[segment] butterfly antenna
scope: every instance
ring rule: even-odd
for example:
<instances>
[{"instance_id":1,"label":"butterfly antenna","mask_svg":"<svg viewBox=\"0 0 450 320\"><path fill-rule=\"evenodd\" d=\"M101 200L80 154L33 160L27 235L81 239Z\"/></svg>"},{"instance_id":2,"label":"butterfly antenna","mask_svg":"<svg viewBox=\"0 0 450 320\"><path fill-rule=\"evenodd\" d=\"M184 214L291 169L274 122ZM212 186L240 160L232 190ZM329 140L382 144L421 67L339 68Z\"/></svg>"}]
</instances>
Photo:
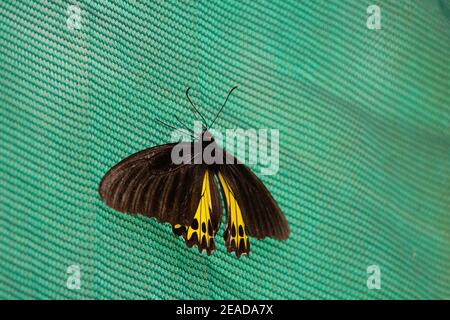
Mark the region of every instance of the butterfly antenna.
<instances>
[{"instance_id":1,"label":"butterfly antenna","mask_svg":"<svg viewBox=\"0 0 450 320\"><path fill-rule=\"evenodd\" d=\"M184 134L190 135L189 136L193 139L198 139L195 137L189 132L185 131L174 126L166 123L156 118L155 119L156 121L168 127L178 131Z\"/></svg>"},{"instance_id":2,"label":"butterfly antenna","mask_svg":"<svg viewBox=\"0 0 450 320\"><path fill-rule=\"evenodd\" d=\"M210 127L211 128L219 116L227 102L229 97L231 94L238 86L236 86L232 88L228 94L226 99L224 103L216 115Z\"/></svg>"},{"instance_id":3,"label":"butterfly antenna","mask_svg":"<svg viewBox=\"0 0 450 320\"><path fill-rule=\"evenodd\" d=\"M208 128L207 124L206 126L206 121L205 119L193 103L189 96L189 92L190 88L189 86L186 91L186 96L188 100L192 107L192 111L196 119L202 122L202 125L206 128ZM203 121L202 121L197 117L196 113L200 116Z\"/></svg>"}]
</instances>

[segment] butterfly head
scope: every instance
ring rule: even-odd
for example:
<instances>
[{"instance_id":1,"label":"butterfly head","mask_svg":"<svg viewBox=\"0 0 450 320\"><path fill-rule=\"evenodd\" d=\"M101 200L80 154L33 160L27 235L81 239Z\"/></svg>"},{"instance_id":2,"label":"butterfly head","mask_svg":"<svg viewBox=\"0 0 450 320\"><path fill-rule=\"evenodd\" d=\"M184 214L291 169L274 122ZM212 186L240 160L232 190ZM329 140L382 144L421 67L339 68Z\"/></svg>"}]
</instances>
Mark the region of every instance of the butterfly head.
<instances>
[{"instance_id":1,"label":"butterfly head","mask_svg":"<svg viewBox=\"0 0 450 320\"><path fill-rule=\"evenodd\" d=\"M213 136L211 134L208 130L204 130L202 133L202 141L205 142L213 142L214 140Z\"/></svg>"}]
</instances>

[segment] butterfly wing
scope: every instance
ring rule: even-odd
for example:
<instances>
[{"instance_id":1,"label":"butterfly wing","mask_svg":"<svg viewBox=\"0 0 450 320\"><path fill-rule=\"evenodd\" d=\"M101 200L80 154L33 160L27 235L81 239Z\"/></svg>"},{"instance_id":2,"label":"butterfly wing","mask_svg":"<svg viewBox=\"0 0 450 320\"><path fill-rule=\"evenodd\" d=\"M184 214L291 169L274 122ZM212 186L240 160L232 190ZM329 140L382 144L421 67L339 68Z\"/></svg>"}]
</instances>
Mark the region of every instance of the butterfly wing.
<instances>
[{"instance_id":1,"label":"butterfly wing","mask_svg":"<svg viewBox=\"0 0 450 320\"><path fill-rule=\"evenodd\" d=\"M214 178L214 174L209 168L204 172L201 193L201 197L196 210L191 224L183 229L183 226L177 226L183 236L188 247L191 247L196 244L200 253L205 249L208 255L215 249L215 241L214 239L221 222L221 216L222 210L219 193L216 182ZM177 235L178 234L175 229L174 231Z\"/></svg>"},{"instance_id":2,"label":"butterfly wing","mask_svg":"<svg viewBox=\"0 0 450 320\"><path fill-rule=\"evenodd\" d=\"M259 239L270 237L283 240L288 238L290 231L287 221L277 204L270 193L259 178L247 167L243 164L234 162L234 164L223 164L219 166L218 173L218 177L226 204L227 218L227 224L224 236L225 242L229 252L234 251L238 257L243 253L249 254L250 248L248 236L255 237Z\"/></svg>"},{"instance_id":3,"label":"butterfly wing","mask_svg":"<svg viewBox=\"0 0 450 320\"><path fill-rule=\"evenodd\" d=\"M198 245L199 251L206 249L208 254L215 248L214 237L220 222L221 208L216 185L211 183L207 166L185 163L177 165L172 162L171 154L175 143L155 147L141 151L123 160L108 171L100 183L99 192L101 199L109 206L118 211L134 214L141 214L145 216L156 218L158 221L172 223L174 234L183 235L188 246ZM211 228L207 229L212 235L212 240L199 230L193 233L194 215L201 211L201 215L197 220L201 229L206 222L208 228L211 221ZM206 212L203 208L208 202L210 211ZM192 148L193 143L186 143L188 148ZM204 196L206 188L208 190L207 197ZM192 235L197 233L197 239ZM208 177L206 184L204 178Z\"/></svg>"}]
</instances>

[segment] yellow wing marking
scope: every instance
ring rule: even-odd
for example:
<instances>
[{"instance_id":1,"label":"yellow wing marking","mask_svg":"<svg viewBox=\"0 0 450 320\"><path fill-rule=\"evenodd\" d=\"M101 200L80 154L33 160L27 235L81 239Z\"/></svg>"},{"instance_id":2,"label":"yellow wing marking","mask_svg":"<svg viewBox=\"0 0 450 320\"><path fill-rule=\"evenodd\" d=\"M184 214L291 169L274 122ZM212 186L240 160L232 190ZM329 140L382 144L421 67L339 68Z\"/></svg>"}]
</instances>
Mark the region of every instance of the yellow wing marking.
<instances>
[{"instance_id":1,"label":"yellow wing marking","mask_svg":"<svg viewBox=\"0 0 450 320\"><path fill-rule=\"evenodd\" d=\"M199 204L195 213L194 218L192 224L188 227L187 234L187 240L191 240L194 234L198 235L197 236L199 246L201 245L209 248L211 242L213 241L214 235L212 228L211 219L212 203L211 199L210 186L209 173L207 169L204 177L202 187L202 195ZM203 236L206 239L204 239L206 243L203 243Z\"/></svg>"},{"instance_id":2,"label":"yellow wing marking","mask_svg":"<svg viewBox=\"0 0 450 320\"><path fill-rule=\"evenodd\" d=\"M229 240L228 240L232 247L233 239L235 245L236 251L240 251L249 252L249 245L247 232L240 208L238 203L228 183L224 178L220 172L218 175L225 194L228 211L230 214L230 221L228 222ZM242 248L241 241L243 239L243 246Z\"/></svg>"}]
</instances>

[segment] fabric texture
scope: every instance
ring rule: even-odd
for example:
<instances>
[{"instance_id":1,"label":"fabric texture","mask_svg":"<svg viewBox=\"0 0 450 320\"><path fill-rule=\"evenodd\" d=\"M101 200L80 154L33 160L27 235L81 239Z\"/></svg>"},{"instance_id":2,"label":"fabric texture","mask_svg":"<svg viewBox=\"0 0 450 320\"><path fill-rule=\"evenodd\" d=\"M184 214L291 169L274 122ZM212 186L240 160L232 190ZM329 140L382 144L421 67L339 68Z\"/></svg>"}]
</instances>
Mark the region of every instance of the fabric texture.
<instances>
[{"instance_id":1,"label":"fabric texture","mask_svg":"<svg viewBox=\"0 0 450 320\"><path fill-rule=\"evenodd\" d=\"M0 298L77 299L140 298L157 299L361 299L450 298L450 2L445 0L415 1L375 1L381 7L381 30L367 28L369 1L68 1L4 1L0 2L0 107L1 113L0 166ZM217 251L209 257L185 246L182 240L173 236L170 226L147 218L126 215L105 207L96 192L101 178L111 166L132 153L159 144L170 142L170 129L156 122L155 118L176 125L175 114L189 124L193 121L183 92L190 85L192 98L210 121L221 106L228 91L238 85L217 123L217 128L272 128L280 130L280 158L278 174L260 177L276 199L290 224L291 234L287 241L251 239L251 256L240 258L227 254L222 241L223 223L217 237ZM381 290L367 288L368 266L377 265L381 273ZM70 289L67 285L71 265L80 266L80 289Z\"/></svg>"}]
</instances>

